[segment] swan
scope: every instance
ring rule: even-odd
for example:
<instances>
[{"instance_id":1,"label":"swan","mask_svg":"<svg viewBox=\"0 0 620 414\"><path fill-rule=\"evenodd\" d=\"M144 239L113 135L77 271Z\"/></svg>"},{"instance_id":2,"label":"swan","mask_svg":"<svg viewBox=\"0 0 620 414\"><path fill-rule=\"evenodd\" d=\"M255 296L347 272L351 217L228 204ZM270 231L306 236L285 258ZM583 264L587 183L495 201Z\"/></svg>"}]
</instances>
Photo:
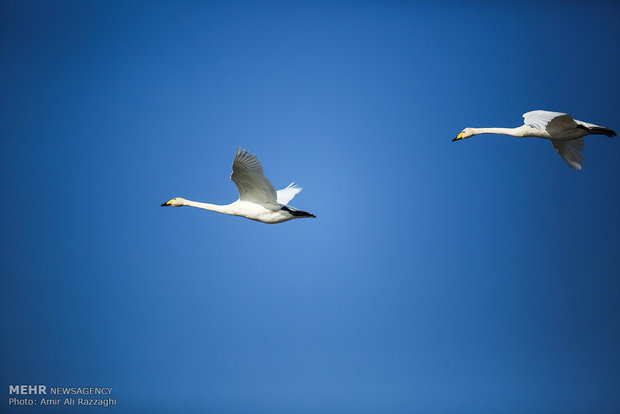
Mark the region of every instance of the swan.
<instances>
[{"instance_id":1,"label":"swan","mask_svg":"<svg viewBox=\"0 0 620 414\"><path fill-rule=\"evenodd\" d=\"M187 200L180 197L176 197L160 205L173 207L190 206L230 215L239 216L264 223L272 224L284 222L293 219L316 216L287 205L302 189L293 183L283 189L276 191L273 186L263 174L263 169L256 156L239 147L233 161L231 178L236 185L239 192L239 200L227 205L217 205Z\"/></svg>"},{"instance_id":2,"label":"swan","mask_svg":"<svg viewBox=\"0 0 620 414\"><path fill-rule=\"evenodd\" d=\"M453 141L465 139L475 135L485 133L511 135L517 137L535 137L549 139L560 156L575 170L581 170L583 166L583 137L592 134L601 134L610 137L616 136L615 132L608 128L574 119L570 114L540 110L523 113L524 125L516 128L465 128Z\"/></svg>"}]
</instances>

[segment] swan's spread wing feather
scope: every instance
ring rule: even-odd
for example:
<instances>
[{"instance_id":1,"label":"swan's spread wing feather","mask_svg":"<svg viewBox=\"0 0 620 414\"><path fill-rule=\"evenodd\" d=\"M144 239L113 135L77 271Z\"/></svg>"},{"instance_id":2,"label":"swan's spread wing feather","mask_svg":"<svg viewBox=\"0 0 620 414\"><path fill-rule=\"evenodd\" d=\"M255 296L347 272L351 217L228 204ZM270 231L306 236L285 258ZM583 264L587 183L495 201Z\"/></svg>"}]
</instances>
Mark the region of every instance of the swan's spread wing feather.
<instances>
[{"instance_id":1,"label":"swan's spread wing feather","mask_svg":"<svg viewBox=\"0 0 620 414\"><path fill-rule=\"evenodd\" d=\"M277 202L282 205L286 205L293 199L295 195L302 191L302 188L297 186L293 182L283 189L277 191Z\"/></svg>"},{"instance_id":2,"label":"swan's spread wing feather","mask_svg":"<svg viewBox=\"0 0 620 414\"><path fill-rule=\"evenodd\" d=\"M550 121L557 117L569 115L565 113L554 112L541 110L535 110L523 114L524 124L525 124L538 129L544 130Z\"/></svg>"},{"instance_id":3,"label":"swan's spread wing feather","mask_svg":"<svg viewBox=\"0 0 620 414\"><path fill-rule=\"evenodd\" d=\"M235 183L238 189L240 200L258 203L268 203L277 205L277 196L274 187L264 175L262 166L254 154L250 154L249 151L243 150L239 148L233 161L231 178Z\"/></svg>"},{"instance_id":4,"label":"swan's spread wing feather","mask_svg":"<svg viewBox=\"0 0 620 414\"><path fill-rule=\"evenodd\" d=\"M524 124L540 130L546 130L551 136L556 135L567 131L576 128L576 125L571 115L563 113L539 110L523 113Z\"/></svg>"},{"instance_id":5,"label":"swan's spread wing feather","mask_svg":"<svg viewBox=\"0 0 620 414\"><path fill-rule=\"evenodd\" d=\"M584 148L583 137L578 139L569 141L565 141L553 139L550 140L554 148L558 153L573 169L580 170L582 169L584 163L583 160L583 154L582 152Z\"/></svg>"}]
</instances>

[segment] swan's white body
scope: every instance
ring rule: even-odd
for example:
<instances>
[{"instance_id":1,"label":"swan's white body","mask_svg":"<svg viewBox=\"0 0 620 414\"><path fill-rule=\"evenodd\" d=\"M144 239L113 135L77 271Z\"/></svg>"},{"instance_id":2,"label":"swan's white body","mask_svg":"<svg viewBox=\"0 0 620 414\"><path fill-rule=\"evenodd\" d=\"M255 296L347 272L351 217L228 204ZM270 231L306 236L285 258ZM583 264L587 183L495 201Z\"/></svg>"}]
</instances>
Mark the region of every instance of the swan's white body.
<instances>
[{"instance_id":1,"label":"swan's white body","mask_svg":"<svg viewBox=\"0 0 620 414\"><path fill-rule=\"evenodd\" d=\"M581 170L583 166L583 137L592 134L602 134L610 137L617 135L611 129L597 125L573 119L571 115L564 113L537 110L523 114L524 125L516 128L465 128L453 141L464 139L476 135L485 133L509 135L517 137L535 137L549 139L557 152L571 167L577 170Z\"/></svg>"},{"instance_id":2,"label":"swan's white body","mask_svg":"<svg viewBox=\"0 0 620 414\"><path fill-rule=\"evenodd\" d=\"M260 222L272 224L284 222L292 219L306 217L316 217L311 214L286 205L295 195L302 191L302 188L295 186L293 182L286 188L276 191L268 179L264 176L262 167L255 155L239 148L233 162L231 178L235 183L239 192L239 200L227 205L218 205L192 201L177 197L161 205L164 206L189 206L236 216L240 216Z\"/></svg>"}]
</instances>

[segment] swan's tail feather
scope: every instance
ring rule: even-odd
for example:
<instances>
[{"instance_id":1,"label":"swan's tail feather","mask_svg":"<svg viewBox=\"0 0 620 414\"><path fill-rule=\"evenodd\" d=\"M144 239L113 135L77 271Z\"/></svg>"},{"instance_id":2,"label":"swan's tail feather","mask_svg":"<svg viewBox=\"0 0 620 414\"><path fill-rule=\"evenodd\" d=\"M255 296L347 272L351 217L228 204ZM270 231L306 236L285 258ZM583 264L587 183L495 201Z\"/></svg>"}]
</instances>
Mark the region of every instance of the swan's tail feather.
<instances>
[{"instance_id":1,"label":"swan's tail feather","mask_svg":"<svg viewBox=\"0 0 620 414\"><path fill-rule=\"evenodd\" d=\"M594 134L600 134L605 135L609 137L613 137L617 135L616 132L608 128L602 127L599 127L595 128L590 128L591 133Z\"/></svg>"},{"instance_id":2,"label":"swan's tail feather","mask_svg":"<svg viewBox=\"0 0 620 414\"><path fill-rule=\"evenodd\" d=\"M617 135L615 131L614 131L609 128L597 126L587 126L578 124L577 127L585 130L589 133L592 134L596 134L605 135L609 137L613 137Z\"/></svg>"},{"instance_id":3,"label":"swan's tail feather","mask_svg":"<svg viewBox=\"0 0 620 414\"><path fill-rule=\"evenodd\" d=\"M310 213L300 210L287 206L283 205L282 207L281 205L281 209L288 212L295 217L309 217L316 218L316 216Z\"/></svg>"}]
</instances>

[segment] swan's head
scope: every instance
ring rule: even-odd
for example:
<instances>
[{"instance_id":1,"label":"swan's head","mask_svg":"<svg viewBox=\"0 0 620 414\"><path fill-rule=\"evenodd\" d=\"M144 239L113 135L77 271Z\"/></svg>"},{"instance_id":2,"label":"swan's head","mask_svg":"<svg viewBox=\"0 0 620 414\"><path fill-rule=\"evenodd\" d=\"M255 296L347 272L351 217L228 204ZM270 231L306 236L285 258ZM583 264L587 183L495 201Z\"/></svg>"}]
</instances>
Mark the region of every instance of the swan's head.
<instances>
[{"instance_id":1,"label":"swan's head","mask_svg":"<svg viewBox=\"0 0 620 414\"><path fill-rule=\"evenodd\" d=\"M458 136L451 141L455 141L468 138L474 135L475 135L474 129L472 128L465 128L464 130L457 135Z\"/></svg>"},{"instance_id":2,"label":"swan's head","mask_svg":"<svg viewBox=\"0 0 620 414\"><path fill-rule=\"evenodd\" d=\"M175 207L187 205L186 204L187 199L186 201L184 198L176 197L172 199L165 203L161 204L161 206L171 206Z\"/></svg>"}]
</instances>

